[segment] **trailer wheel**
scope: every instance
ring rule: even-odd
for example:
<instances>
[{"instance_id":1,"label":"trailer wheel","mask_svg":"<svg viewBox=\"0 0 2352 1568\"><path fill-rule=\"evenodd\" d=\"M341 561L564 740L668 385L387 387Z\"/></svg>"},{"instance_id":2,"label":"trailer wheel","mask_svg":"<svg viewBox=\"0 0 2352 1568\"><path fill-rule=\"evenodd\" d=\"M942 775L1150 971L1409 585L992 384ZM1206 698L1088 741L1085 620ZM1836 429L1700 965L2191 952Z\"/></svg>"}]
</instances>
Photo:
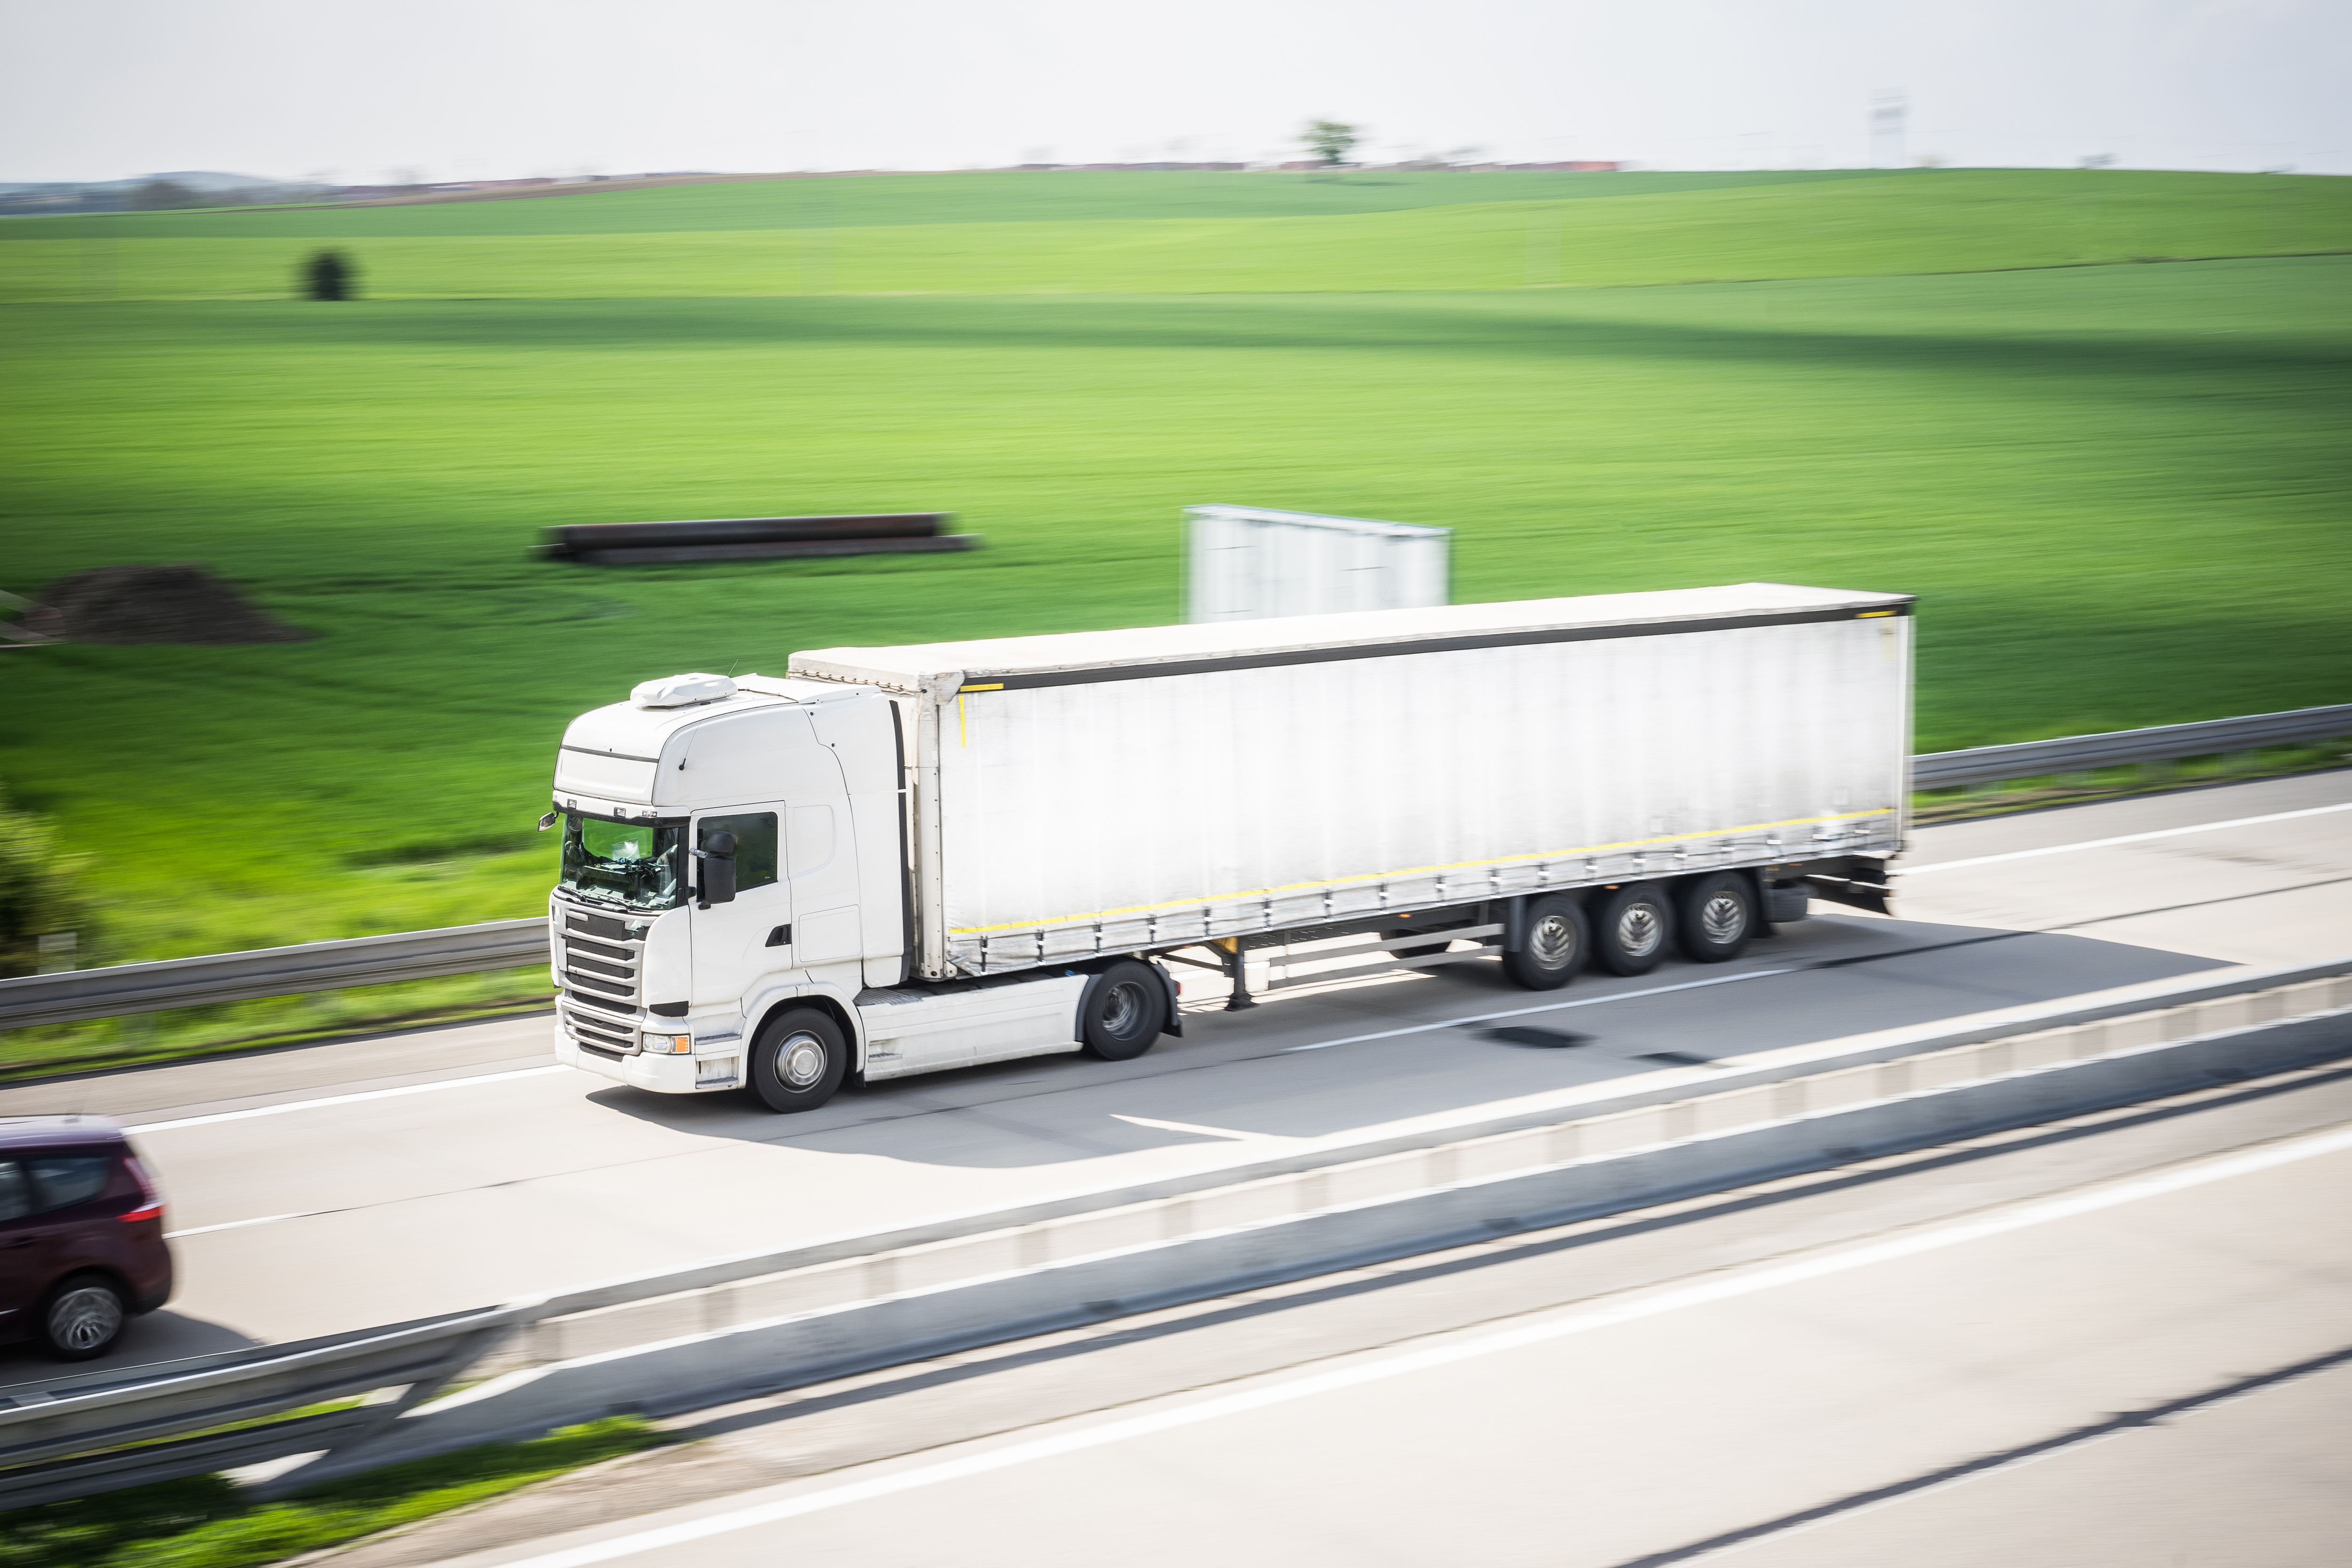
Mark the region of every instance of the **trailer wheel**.
<instances>
[{"instance_id":1,"label":"trailer wheel","mask_svg":"<svg viewBox=\"0 0 2352 1568\"><path fill-rule=\"evenodd\" d=\"M1564 987L1588 961L1591 945L1591 923L1579 900L1565 894L1551 894L1530 900L1525 910L1526 932L1523 951L1504 952L1501 962L1507 977L1524 988L1541 990Z\"/></svg>"},{"instance_id":2,"label":"trailer wheel","mask_svg":"<svg viewBox=\"0 0 2352 1568\"><path fill-rule=\"evenodd\" d=\"M1119 1061L1139 1057L1150 1047L1168 1022L1166 992L1160 977L1140 961L1120 960L1098 973L1082 996L1079 1012L1079 1036L1084 1052L1099 1059Z\"/></svg>"},{"instance_id":3,"label":"trailer wheel","mask_svg":"<svg viewBox=\"0 0 2352 1568\"><path fill-rule=\"evenodd\" d=\"M847 1068L847 1051L839 1026L831 1016L817 1008L797 1007L777 1014L761 1029L751 1053L751 1085L758 1099L772 1111L786 1113L812 1110L824 1104L842 1085Z\"/></svg>"},{"instance_id":4,"label":"trailer wheel","mask_svg":"<svg viewBox=\"0 0 2352 1568\"><path fill-rule=\"evenodd\" d=\"M1697 963L1720 963L1740 955L1755 933L1759 925L1754 890L1747 877L1736 871L1722 871L1688 879L1678 890L1678 935L1683 952Z\"/></svg>"},{"instance_id":5,"label":"trailer wheel","mask_svg":"<svg viewBox=\"0 0 2352 1568\"><path fill-rule=\"evenodd\" d=\"M1675 919L1672 904L1664 889L1656 883L1628 884L1612 890L1601 902L1595 934L1595 946L1602 965L1622 977L1645 974L1655 968L1674 944Z\"/></svg>"}]
</instances>

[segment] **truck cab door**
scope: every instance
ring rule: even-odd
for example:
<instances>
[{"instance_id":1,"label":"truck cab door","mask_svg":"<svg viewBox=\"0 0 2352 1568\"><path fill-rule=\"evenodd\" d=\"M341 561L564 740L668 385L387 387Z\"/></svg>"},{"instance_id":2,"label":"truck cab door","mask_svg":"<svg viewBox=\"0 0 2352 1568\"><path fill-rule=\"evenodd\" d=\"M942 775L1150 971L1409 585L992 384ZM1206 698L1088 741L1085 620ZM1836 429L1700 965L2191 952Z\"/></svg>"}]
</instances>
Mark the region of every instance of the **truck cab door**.
<instances>
[{"instance_id":1,"label":"truck cab door","mask_svg":"<svg viewBox=\"0 0 2352 1568\"><path fill-rule=\"evenodd\" d=\"M698 1006L737 1003L761 976L793 964L786 949L792 941L793 915L790 887L780 874L781 823L782 806L756 810L732 808L697 816L693 825L693 847L706 851L711 836L723 831L735 837L736 896L731 901L692 909L692 996ZM699 892L702 861L697 860L696 885Z\"/></svg>"}]
</instances>

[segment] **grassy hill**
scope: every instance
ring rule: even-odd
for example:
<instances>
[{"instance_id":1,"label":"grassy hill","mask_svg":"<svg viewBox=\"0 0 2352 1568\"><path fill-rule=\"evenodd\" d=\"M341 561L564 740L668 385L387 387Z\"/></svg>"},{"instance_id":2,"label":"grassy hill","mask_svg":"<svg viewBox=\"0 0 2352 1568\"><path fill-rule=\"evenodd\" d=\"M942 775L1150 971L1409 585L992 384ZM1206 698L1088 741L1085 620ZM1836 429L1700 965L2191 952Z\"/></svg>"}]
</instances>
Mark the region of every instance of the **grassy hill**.
<instances>
[{"instance_id":1,"label":"grassy hill","mask_svg":"<svg viewBox=\"0 0 2352 1568\"><path fill-rule=\"evenodd\" d=\"M0 221L0 300L286 298L303 256L328 242L357 256L369 296L383 299L699 298L822 294L1477 290L1990 270L2092 264L2352 251L2352 180L2084 171L1922 171L1873 175L1404 174L1310 184L1277 174L1163 175L1010 174L765 182L413 206L185 213ZM1171 182L1150 201L1145 183Z\"/></svg>"},{"instance_id":2,"label":"grassy hill","mask_svg":"<svg viewBox=\"0 0 2352 1568\"><path fill-rule=\"evenodd\" d=\"M1297 173L1010 171L880 176L757 179L635 189L563 186L524 196L359 206L297 206L122 215L121 237L369 239L393 237L698 232L910 225L1335 216L1484 203L1675 194L1762 185L1903 177L1895 171L1694 173L1407 172ZM79 238L74 218L27 218L0 226L0 235L14 238Z\"/></svg>"},{"instance_id":3,"label":"grassy hill","mask_svg":"<svg viewBox=\"0 0 2352 1568\"><path fill-rule=\"evenodd\" d=\"M13 438L0 492L0 587L24 594L68 571L123 561L205 560L319 638L242 648L61 647L15 652L0 778L98 857L106 957L151 957L530 913L551 878L549 844L530 831L562 722L651 674L778 667L793 648L1140 624L1175 616L1179 508L1224 500L1454 525L1458 597L1490 599L1769 578L1920 593L1923 749L2344 700L2352 685L2352 540L2344 524L2352 485L2352 258L2077 266L2095 238L2146 255L2315 247L2344 226L2340 181L2084 174L2098 216L2081 218L2072 174L1935 174L1716 184L1614 196L1248 216L1009 218L834 226L830 293L651 298L812 230L344 236L372 275L506 278L551 297L16 303L0 309L0 417ZM541 526L629 518L950 510L990 547L968 557L616 569L541 563L527 552ZM249 1007L161 1026L173 1038L522 992L504 979ZM306 216L304 221L441 222L482 210L782 199L730 185ZM137 246L179 247L223 278L298 237L243 237L123 238L121 278ZM862 292L893 268L960 270L970 287L912 299ZM1522 280L1555 253L1568 282L1787 274L1765 280L1601 289ZM821 182L878 212L918 181ZM0 276L39 249L79 241L0 241ZM976 175L973 211L1010 199ZM1090 293L1048 293L1049 278L1093 279ZM292 213L185 216L292 222Z\"/></svg>"}]
</instances>

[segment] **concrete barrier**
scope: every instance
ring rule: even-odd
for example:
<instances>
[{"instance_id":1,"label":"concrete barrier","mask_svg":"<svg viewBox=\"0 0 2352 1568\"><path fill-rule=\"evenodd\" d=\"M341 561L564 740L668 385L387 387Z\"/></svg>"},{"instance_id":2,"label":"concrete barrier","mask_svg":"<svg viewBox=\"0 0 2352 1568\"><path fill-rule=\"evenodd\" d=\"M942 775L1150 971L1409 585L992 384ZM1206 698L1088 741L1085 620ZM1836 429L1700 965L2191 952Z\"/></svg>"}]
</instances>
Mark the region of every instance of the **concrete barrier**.
<instances>
[{"instance_id":1,"label":"concrete barrier","mask_svg":"<svg viewBox=\"0 0 2352 1568\"><path fill-rule=\"evenodd\" d=\"M1815 1054L1816 1070L1727 1078L1716 1092L1653 1100L1366 1152L1297 1170L1227 1172L1223 1183L914 1240L857 1255L806 1257L789 1268L699 1282L684 1270L674 1291L628 1297L618 1282L551 1299L499 1359L507 1370L474 1389L404 1415L388 1434L298 1474L303 1482L628 1409L686 1409L756 1390L784 1387L1595 1215L2209 1084L2289 1069L2352 1052L2352 962L2270 973L2329 973L2249 991L2210 982L2155 993L2175 1005L2134 1010L2113 996L2077 1006L2070 1022L2037 1028L2056 1008L2014 1009L1947 1031L1935 1048L1900 1052L1885 1037L1832 1043Z\"/></svg>"}]
</instances>

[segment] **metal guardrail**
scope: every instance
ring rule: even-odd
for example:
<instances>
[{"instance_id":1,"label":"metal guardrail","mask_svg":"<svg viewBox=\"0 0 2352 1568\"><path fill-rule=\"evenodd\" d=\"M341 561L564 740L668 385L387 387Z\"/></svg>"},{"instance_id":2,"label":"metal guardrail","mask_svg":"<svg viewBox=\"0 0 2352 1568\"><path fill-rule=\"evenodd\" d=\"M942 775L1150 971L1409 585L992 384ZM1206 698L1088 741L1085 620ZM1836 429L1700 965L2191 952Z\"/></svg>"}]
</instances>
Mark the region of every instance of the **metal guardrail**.
<instances>
[{"instance_id":1,"label":"metal guardrail","mask_svg":"<svg viewBox=\"0 0 2352 1568\"><path fill-rule=\"evenodd\" d=\"M1925 790L2077 773L2111 766L2170 761L2352 736L2352 705L2336 705L2200 722L2071 737L1916 756L1913 763L1912 788Z\"/></svg>"},{"instance_id":2,"label":"metal guardrail","mask_svg":"<svg viewBox=\"0 0 2352 1568\"><path fill-rule=\"evenodd\" d=\"M0 980L0 1028L16 1028L167 1009L549 963L546 920L540 917Z\"/></svg>"},{"instance_id":3,"label":"metal guardrail","mask_svg":"<svg viewBox=\"0 0 2352 1568\"><path fill-rule=\"evenodd\" d=\"M509 1305L292 1343L218 1353L152 1366L65 1377L0 1401L0 1509L12 1509L226 1469L301 1453L350 1447L379 1435L407 1410L425 1401L512 1331L530 1310ZM348 1399L357 1402L308 1415L291 1414ZM394 1398L363 1397L396 1388Z\"/></svg>"},{"instance_id":4,"label":"metal guardrail","mask_svg":"<svg viewBox=\"0 0 2352 1568\"><path fill-rule=\"evenodd\" d=\"M536 918L0 980L0 1030L145 1012L520 966L548 962L546 921ZM2216 721L1920 755L1913 759L1914 789L1947 788L2352 736L2352 703Z\"/></svg>"}]
</instances>

